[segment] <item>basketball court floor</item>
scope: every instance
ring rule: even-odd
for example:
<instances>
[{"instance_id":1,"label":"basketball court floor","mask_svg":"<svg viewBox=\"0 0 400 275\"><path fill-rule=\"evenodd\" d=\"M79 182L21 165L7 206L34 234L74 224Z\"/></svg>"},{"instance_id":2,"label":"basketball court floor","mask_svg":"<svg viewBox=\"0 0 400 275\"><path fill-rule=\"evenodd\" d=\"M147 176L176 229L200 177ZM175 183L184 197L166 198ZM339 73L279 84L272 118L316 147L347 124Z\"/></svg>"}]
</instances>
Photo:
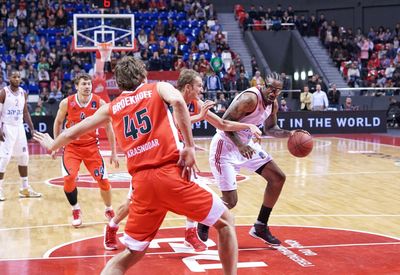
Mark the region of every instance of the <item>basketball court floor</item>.
<instances>
[{"instance_id":1,"label":"basketball court floor","mask_svg":"<svg viewBox=\"0 0 400 275\"><path fill-rule=\"evenodd\" d=\"M286 145L287 139L263 139L262 144L286 174L287 178L283 191L270 219L271 230L282 242L281 246L272 248L249 236L248 231L255 220L261 203L265 184L261 177L243 170L238 177L239 202L234 210L239 246L239 274L400 274L400 158L400 137L384 135L338 135L334 136L315 136L313 153L304 158L295 158L288 153ZM34 189L44 194L40 199L18 199L19 180L16 162L10 162L5 177L5 193L7 200L0 203L0 274L97 274L111 257L123 249L121 243L118 251L104 251L102 241L103 229L106 222L103 214L104 207L96 185L83 167L79 179L79 200L83 213L83 227L76 229L71 226L71 210L63 192L60 165L60 158L53 160L35 143L30 143L30 181ZM212 228L207 251L196 253L183 245L185 217L169 213L156 238L151 244L147 254L140 263L131 269L127 274L222 274L218 256L216 232ZM130 177L125 171L125 159L121 156L121 167L117 170L108 165L113 191L113 205L115 210L126 198ZM201 170L200 178L218 192L211 175L207 160L210 139L197 139L196 143L203 149L197 150L197 160ZM102 147L104 155L110 154L105 143ZM118 232L123 233L124 222Z\"/></svg>"}]
</instances>

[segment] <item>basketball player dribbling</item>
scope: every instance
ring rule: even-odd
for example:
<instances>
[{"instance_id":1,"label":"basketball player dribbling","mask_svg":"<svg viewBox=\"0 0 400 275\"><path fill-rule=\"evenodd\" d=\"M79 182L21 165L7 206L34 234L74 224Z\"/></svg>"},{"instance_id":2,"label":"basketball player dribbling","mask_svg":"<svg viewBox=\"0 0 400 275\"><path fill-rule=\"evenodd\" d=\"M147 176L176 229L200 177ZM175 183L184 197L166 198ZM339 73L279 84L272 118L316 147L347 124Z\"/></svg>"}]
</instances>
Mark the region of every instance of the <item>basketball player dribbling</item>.
<instances>
[{"instance_id":1,"label":"basketball player dribbling","mask_svg":"<svg viewBox=\"0 0 400 275\"><path fill-rule=\"evenodd\" d=\"M147 75L143 62L130 56L126 56L117 62L115 69L116 80L122 94L112 102L100 108L94 115L65 131L54 140L47 134L37 133L34 138L49 150L54 150L70 142L85 133L94 129L111 120L119 145L123 150L127 158L128 171L132 177L132 183L134 190L129 208L129 213L124 235L121 239L127 248L122 252L114 256L103 269L102 274L123 274L143 257L151 241L155 236L168 211L185 216L191 219L216 228L218 232L218 250L223 269L225 274L236 274L238 253L236 236L232 216L220 198L200 186L189 180L195 165L195 151L189 115L186 104L180 92L168 83L162 82L147 84L143 82ZM179 141L178 132L167 105L172 107L173 111L179 119L176 121L183 137L184 145Z\"/></svg>"}]
</instances>

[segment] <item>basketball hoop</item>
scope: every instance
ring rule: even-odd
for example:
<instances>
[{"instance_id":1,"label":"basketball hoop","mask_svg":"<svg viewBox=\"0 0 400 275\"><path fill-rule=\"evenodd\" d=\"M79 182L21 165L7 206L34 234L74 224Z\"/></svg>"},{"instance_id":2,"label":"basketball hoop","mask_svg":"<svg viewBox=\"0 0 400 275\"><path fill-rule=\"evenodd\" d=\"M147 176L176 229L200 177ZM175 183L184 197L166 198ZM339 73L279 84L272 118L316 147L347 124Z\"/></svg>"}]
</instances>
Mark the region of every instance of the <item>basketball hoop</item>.
<instances>
[{"instance_id":1,"label":"basketball hoop","mask_svg":"<svg viewBox=\"0 0 400 275\"><path fill-rule=\"evenodd\" d=\"M111 59L111 55L113 47L112 42L100 42L98 43L97 44L98 50L100 53L102 63L103 62L109 62Z\"/></svg>"}]
</instances>

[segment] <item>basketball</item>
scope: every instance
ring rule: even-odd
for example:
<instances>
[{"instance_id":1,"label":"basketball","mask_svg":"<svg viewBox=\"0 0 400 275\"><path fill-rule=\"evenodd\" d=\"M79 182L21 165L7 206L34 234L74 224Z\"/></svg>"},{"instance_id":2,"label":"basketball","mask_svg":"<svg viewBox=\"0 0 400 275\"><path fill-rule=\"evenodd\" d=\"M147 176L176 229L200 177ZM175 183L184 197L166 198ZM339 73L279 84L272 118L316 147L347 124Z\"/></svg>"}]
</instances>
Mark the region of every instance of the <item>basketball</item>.
<instances>
[{"instance_id":1,"label":"basketball","mask_svg":"<svg viewBox=\"0 0 400 275\"><path fill-rule=\"evenodd\" d=\"M309 155L313 148L313 141L312 136L307 132L302 130L300 131L296 131L289 137L287 145L289 151L293 156L298 157L304 157L308 155Z\"/></svg>"}]
</instances>

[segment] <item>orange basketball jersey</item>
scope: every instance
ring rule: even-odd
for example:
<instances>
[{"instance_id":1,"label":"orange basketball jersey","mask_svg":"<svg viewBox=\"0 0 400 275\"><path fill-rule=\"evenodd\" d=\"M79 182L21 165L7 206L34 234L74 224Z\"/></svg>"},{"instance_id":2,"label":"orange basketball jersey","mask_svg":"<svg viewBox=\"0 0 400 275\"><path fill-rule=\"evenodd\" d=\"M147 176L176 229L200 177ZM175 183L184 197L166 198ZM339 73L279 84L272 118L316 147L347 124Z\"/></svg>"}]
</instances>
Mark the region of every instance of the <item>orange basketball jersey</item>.
<instances>
[{"instance_id":1,"label":"orange basketball jersey","mask_svg":"<svg viewBox=\"0 0 400 275\"><path fill-rule=\"evenodd\" d=\"M68 105L67 110L66 123L65 127L68 128L80 122L87 117L92 115L99 109L100 105L100 97L96 95L92 94L90 99L86 106L82 106L79 102L77 98L77 93L68 97ZM88 133L81 136L76 140L75 140L69 144L75 145L86 146L96 144L98 141L97 134L97 130Z\"/></svg>"},{"instance_id":2,"label":"orange basketball jersey","mask_svg":"<svg viewBox=\"0 0 400 275\"><path fill-rule=\"evenodd\" d=\"M188 111L189 109L190 116L196 115L200 113L199 107L198 106L199 104L197 100L194 100L187 105L188 107Z\"/></svg>"},{"instance_id":3,"label":"orange basketball jersey","mask_svg":"<svg viewBox=\"0 0 400 275\"><path fill-rule=\"evenodd\" d=\"M125 91L109 105L109 109L112 119L112 123L117 140L119 145L125 153L128 160L127 163L129 173L132 174L140 170L155 168L170 163L176 163L179 158L179 150L183 147L178 138L178 132L175 126L172 115L167 105L158 94L156 82L149 84L143 84L134 91Z\"/></svg>"}]
</instances>

